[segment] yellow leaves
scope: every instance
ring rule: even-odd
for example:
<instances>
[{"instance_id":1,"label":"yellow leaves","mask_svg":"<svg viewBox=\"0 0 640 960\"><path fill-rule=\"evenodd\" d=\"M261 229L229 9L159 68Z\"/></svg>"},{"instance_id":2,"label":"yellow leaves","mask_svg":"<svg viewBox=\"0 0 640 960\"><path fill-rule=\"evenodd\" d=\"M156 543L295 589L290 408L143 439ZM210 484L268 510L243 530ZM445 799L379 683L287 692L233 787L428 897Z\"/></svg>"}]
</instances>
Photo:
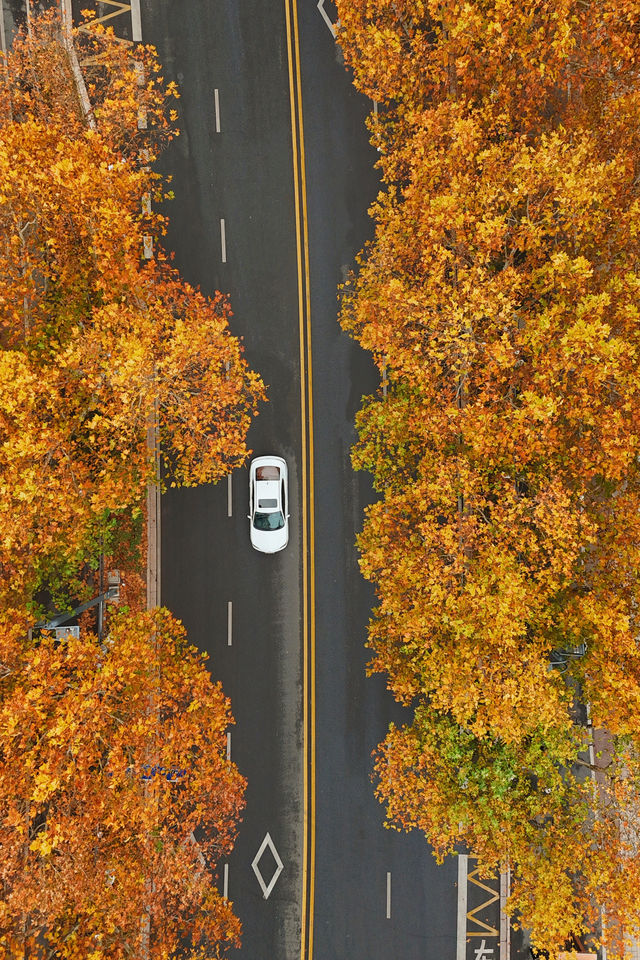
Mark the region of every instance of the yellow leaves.
<instances>
[{"instance_id":1,"label":"yellow leaves","mask_svg":"<svg viewBox=\"0 0 640 960\"><path fill-rule=\"evenodd\" d=\"M61 831L55 828L53 832L46 829L39 830L34 840L29 844L29 848L32 852L41 857L47 857L58 848L63 838Z\"/></svg>"},{"instance_id":2,"label":"yellow leaves","mask_svg":"<svg viewBox=\"0 0 640 960\"><path fill-rule=\"evenodd\" d=\"M29 846L30 850L43 856L46 856L50 854L54 848L46 832L42 832Z\"/></svg>"},{"instance_id":3,"label":"yellow leaves","mask_svg":"<svg viewBox=\"0 0 640 960\"><path fill-rule=\"evenodd\" d=\"M525 417L541 423L552 419L556 414L558 407L559 400L551 396L544 396L527 390L522 392L522 405L518 414L519 417Z\"/></svg>"},{"instance_id":4,"label":"yellow leaves","mask_svg":"<svg viewBox=\"0 0 640 960\"><path fill-rule=\"evenodd\" d=\"M371 123L386 188L371 209L376 235L343 299L342 324L387 369L387 395L368 399L358 417L354 466L370 470L383 500L369 508L359 542L361 572L375 584L378 604L369 629L370 670L384 672L396 698L415 707L416 722L403 733L391 732L379 767L380 789L394 825L423 828L440 855L453 847L463 822L464 840L496 863L509 851L522 869L516 905L544 938L557 941L589 919L590 903L617 902L612 890L625 862L611 835L594 838L587 788L554 809L577 753L570 701L576 683L609 730L638 742L640 663L633 631L639 601L640 491L637 473L640 426L638 291L639 235L637 37L614 3L584 4L569 0L519 6L507 1L429 4L424 21L411 4L338 0L341 42L360 88L387 105ZM464 759L464 735L473 736L465 784L453 780ZM572 887L572 864L585 861L585 890ZM448 722L452 728L434 745L433 729ZM553 777L542 759L554 750ZM544 773L549 793L537 791Z\"/></svg>"}]
</instances>

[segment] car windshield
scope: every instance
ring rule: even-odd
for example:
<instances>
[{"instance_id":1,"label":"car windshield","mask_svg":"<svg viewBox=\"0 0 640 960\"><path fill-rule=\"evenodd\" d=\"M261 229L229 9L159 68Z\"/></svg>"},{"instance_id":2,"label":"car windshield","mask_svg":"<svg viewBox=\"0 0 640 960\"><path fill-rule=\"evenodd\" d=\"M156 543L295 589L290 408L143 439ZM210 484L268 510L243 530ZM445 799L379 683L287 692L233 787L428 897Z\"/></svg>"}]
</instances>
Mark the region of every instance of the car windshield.
<instances>
[{"instance_id":1,"label":"car windshield","mask_svg":"<svg viewBox=\"0 0 640 960\"><path fill-rule=\"evenodd\" d=\"M256 512L254 516L254 527L259 530L264 531L269 531L281 529L285 523L283 515L280 511L272 511L274 512L264 513Z\"/></svg>"}]
</instances>

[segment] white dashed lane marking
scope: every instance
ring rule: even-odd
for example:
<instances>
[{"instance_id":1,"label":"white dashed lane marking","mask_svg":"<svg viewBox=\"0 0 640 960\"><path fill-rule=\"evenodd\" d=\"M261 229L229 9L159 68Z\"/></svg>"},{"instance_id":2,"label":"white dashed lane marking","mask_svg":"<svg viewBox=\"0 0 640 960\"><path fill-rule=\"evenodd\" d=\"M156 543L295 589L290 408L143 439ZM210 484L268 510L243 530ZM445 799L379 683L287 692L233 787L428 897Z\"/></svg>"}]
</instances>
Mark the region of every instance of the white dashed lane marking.
<instances>
[{"instance_id":1,"label":"white dashed lane marking","mask_svg":"<svg viewBox=\"0 0 640 960\"><path fill-rule=\"evenodd\" d=\"M215 120L215 127L216 133L221 133L220 118L220 113L219 92L218 88L215 88L214 93Z\"/></svg>"},{"instance_id":2,"label":"white dashed lane marking","mask_svg":"<svg viewBox=\"0 0 640 960\"><path fill-rule=\"evenodd\" d=\"M223 263L227 263L226 238L226 231L225 220L221 218L220 223L221 247L221 258Z\"/></svg>"}]
</instances>

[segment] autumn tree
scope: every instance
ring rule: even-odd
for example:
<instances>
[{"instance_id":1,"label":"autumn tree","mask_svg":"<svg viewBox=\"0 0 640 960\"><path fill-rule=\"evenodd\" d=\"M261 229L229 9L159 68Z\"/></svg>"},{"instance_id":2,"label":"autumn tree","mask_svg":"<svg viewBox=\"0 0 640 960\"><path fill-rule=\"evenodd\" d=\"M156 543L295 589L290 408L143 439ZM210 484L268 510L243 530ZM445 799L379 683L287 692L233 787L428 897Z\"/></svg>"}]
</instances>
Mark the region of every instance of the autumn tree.
<instances>
[{"instance_id":1,"label":"autumn tree","mask_svg":"<svg viewBox=\"0 0 640 960\"><path fill-rule=\"evenodd\" d=\"M613 756L590 767L585 733L578 730L551 729L541 724L515 743L495 735L477 736L446 713L422 704L416 710L413 722L403 728L392 727L379 752L376 765L377 794L387 807L388 825L398 829L421 829L429 838L439 859L467 844L487 871L498 871L506 864L511 864L513 894L509 903L541 944L562 946L571 933L596 931L605 915L609 940L615 952L622 950L625 930L635 929L640 917L637 888L640 877L640 770L637 753L621 742Z\"/></svg>"},{"instance_id":2,"label":"autumn tree","mask_svg":"<svg viewBox=\"0 0 640 960\"><path fill-rule=\"evenodd\" d=\"M0 835L2 843L0 925L0 955L10 957L44 943L61 958L113 958L140 955L144 940L149 958L169 958L179 949L188 957L219 956L239 941L240 925L216 885L216 872L232 848L243 801L244 781L226 755L226 731L233 718L219 684L212 682L201 654L187 644L184 628L164 609L150 613L122 614L113 619L107 640L101 647L94 637L60 643L46 635L27 644L21 636L19 617L3 618L0 648Z\"/></svg>"},{"instance_id":3,"label":"autumn tree","mask_svg":"<svg viewBox=\"0 0 640 960\"><path fill-rule=\"evenodd\" d=\"M81 29L72 30L72 40L89 100L96 131L112 148L119 159L128 159L136 165L148 165L156 159L158 153L175 135L177 89L173 82L165 83L155 47L139 43L133 47L118 40L112 30L92 21L92 11L83 11L88 18ZM81 106L79 93L63 38L63 29L58 11L54 9L37 15L32 12L28 31L20 31L4 56L6 66L0 92L1 114L9 122L37 121L45 125L59 121L70 136L83 137L89 125ZM149 169L150 178L159 184L160 177Z\"/></svg>"},{"instance_id":4,"label":"autumn tree","mask_svg":"<svg viewBox=\"0 0 640 960\"><path fill-rule=\"evenodd\" d=\"M214 481L246 458L246 432L264 391L260 378L247 367L241 342L231 335L229 300L219 292L209 297L182 281L161 250L166 221L158 209L169 190L152 168L159 149L173 136L172 84L164 85L155 51L141 45L130 51L98 27L75 37L90 103L90 116L81 102L57 16L35 18L4 59L0 88L0 730L1 957L48 947L57 957L78 958L220 956L239 942L240 925L214 883L218 866L231 849L243 801L244 781L226 757L225 729L232 721L229 704L168 611L112 617L103 646L89 634L60 644L49 635L31 638L26 610L37 589L73 579L101 550L105 534L121 518L134 516L150 480L159 480L146 432L158 424L165 482L185 485Z\"/></svg>"},{"instance_id":5,"label":"autumn tree","mask_svg":"<svg viewBox=\"0 0 640 960\"><path fill-rule=\"evenodd\" d=\"M388 372L389 396L368 398L359 415L354 465L371 471L382 499L370 508L360 540L362 572L376 584L379 603L370 626L371 669L385 671L395 696L415 709L414 723L390 733L378 761L379 792L395 825L422 828L440 853L453 850L460 822L466 842L492 866L509 857L516 870L513 901L539 945L560 946L568 934L596 923L590 902L635 925L640 907L615 879L636 869L625 811L636 808L634 769L640 688L637 620L640 537L638 337L638 45L635 4L523 3L339 3L342 42L358 86L384 105L372 124L385 186L372 210L377 232L343 298L342 323ZM588 782L568 775L585 748L573 718L576 695L590 703L594 722L616 736L605 801L598 806ZM552 766L567 816L539 789ZM476 787L463 792L455 777L475 764ZM535 879L545 850L544 888Z\"/></svg>"},{"instance_id":6,"label":"autumn tree","mask_svg":"<svg viewBox=\"0 0 640 960\"><path fill-rule=\"evenodd\" d=\"M429 692L466 720L479 706L468 694L468 670L476 671L475 648L481 636L487 692L478 694L499 726L504 706L491 672L506 669L523 691L517 714L525 726L539 711L551 711L564 684L548 676L545 663L551 650L588 641L595 656L595 635L610 644L612 596L632 581L637 541L635 461L640 396L634 372L638 333L635 315L636 277L597 272L583 253L571 258L563 245L579 229L586 248L614 242L608 224L613 205L625 205L633 174L624 164L604 166L584 148L574 158L556 138L545 141L535 153L523 145L503 167L488 146L481 166L463 145L449 143L447 156L420 166L420 183L398 211L390 211L375 252L360 273L357 300L345 300L345 321L387 365L394 385L390 398L371 402L359 417L361 441L355 452L355 464L372 470L385 499L371 509L363 537L363 570L380 584L383 603L371 637L375 648L381 632L387 669L396 649L415 674L418 686L408 686L408 697L429 683ZM387 279L380 264L392 254L405 216L424 242L399 249L403 269ZM633 216L620 215L615 258L633 257ZM443 245L448 223L457 218L456 244ZM611 569L612 540L623 538L615 569ZM400 664L394 660L392 684L404 682ZM548 259L544 242L554 232L554 257ZM443 659L437 637L456 651ZM638 671L626 669L627 695ZM530 656L541 668L519 672ZM517 265L520 246L532 252ZM425 203L425 184L436 191ZM518 216L521 203L530 216Z\"/></svg>"},{"instance_id":7,"label":"autumn tree","mask_svg":"<svg viewBox=\"0 0 640 960\"><path fill-rule=\"evenodd\" d=\"M182 281L157 246L166 226L152 199L161 200L167 191L151 167L158 148L171 136L171 85L164 86L153 49L136 46L135 62L108 33L80 34L96 128L88 128L79 109L55 16L32 21L32 35L22 37L8 56L0 100L0 310L0 514L4 535L0 548L0 567L7 596L29 596L53 565L78 568L91 552L102 517L136 507L156 467L145 442L149 424L158 417L166 482L184 484L214 482L246 458L246 432L264 391L260 378L247 367L241 343L229 333L230 305L221 293L208 298ZM143 262L144 236L154 237L155 255ZM147 127L136 123L142 109Z\"/></svg>"},{"instance_id":8,"label":"autumn tree","mask_svg":"<svg viewBox=\"0 0 640 960\"><path fill-rule=\"evenodd\" d=\"M338 38L357 87L374 100L390 106L395 117L453 100L484 108L491 103L508 115L515 128L538 131L546 124L564 120L572 105L588 102L594 107L615 92L631 90L638 56L636 24L637 8L636 0L604 0L597 4L584 4L577 0L525 0L518 4L496 0L461 4L454 0L337 0L340 27Z\"/></svg>"}]
</instances>

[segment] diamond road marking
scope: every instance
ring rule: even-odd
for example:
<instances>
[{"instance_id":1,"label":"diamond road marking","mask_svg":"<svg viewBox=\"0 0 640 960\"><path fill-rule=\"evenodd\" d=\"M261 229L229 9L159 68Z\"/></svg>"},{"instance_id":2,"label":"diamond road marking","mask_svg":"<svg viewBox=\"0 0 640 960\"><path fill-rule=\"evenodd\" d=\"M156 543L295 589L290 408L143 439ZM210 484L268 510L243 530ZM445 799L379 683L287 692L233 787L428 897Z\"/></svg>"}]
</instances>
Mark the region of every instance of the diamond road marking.
<instances>
[{"instance_id":1,"label":"diamond road marking","mask_svg":"<svg viewBox=\"0 0 640 960\"><path fill-rule=\"evenodd\" d=\"M317 7L333 37L335 38L337 33L337 26L339 23L335 25L332 23L327 13L324 8L324 4L325 0L318 0Z\"/></svg>"},{"instance_id":2,"label":"diamond road marking","mask_svg":"<svg viewBox=\"0 0 640 960\"><path fill-rule=\"evenodd\" d=\"M252 863L252 868L257 878L263 893L264 899L268 899L283 869L283 865L276 848L270 836L268 831ZM268 846L276 862L276 869L268 885L266 885L258 866L259 861Z\"/></svg>"}]
</instances>

